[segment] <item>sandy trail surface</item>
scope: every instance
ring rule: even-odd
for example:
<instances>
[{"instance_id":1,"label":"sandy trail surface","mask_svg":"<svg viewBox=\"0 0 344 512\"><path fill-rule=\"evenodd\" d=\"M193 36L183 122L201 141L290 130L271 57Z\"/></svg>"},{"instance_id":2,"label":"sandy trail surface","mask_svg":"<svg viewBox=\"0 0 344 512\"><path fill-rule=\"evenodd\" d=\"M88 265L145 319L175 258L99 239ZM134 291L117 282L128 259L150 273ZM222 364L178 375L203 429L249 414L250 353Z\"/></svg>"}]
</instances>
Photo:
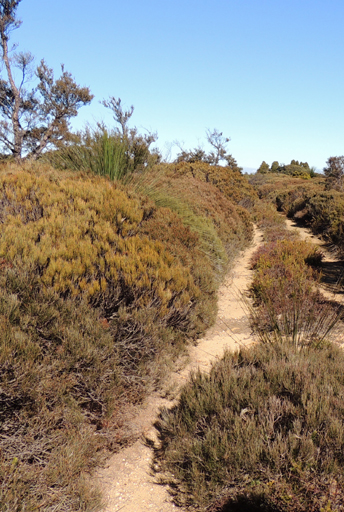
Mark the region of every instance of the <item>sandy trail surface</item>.
<instances>
[{"instance_id":1,"label":"sandy trail surface","mask_svg":"<svg viewBox=\"0 0 344 512\"><path fill-rule=\"evenodd\" d=\"M182 509L173 504L166 488L158 484L151 472L152 451L144 442L145 438L155 439L155 430L153 425L161 406L171 406L173 401L154 394L148 398L141 411L133 420L136 431L141 433L141 438L131 446L122 450L109 459L107 467L98 472L96 477L99 481L107 503L104 512L170 512ZM216 323L197 344L189 349L189 363L183 370L172 375L172 388L174 388L174 396L178 396L178 389L187 379L191 371L199 368L204 371L208 371L213 361L221 357L225 349L235 350L252 342L251 332L245 311L240 300L240 294L247 289L252 279L252 272L249 268L249 261L253 253L262 242L262 232L256 231L253 242L249 248L240 254L225 283L219 289L218 314Z\"/></svg>"},{"instance_id":2,"label":"sandy trail surface","mask_svg":"<svg viewBox=\"0 0 344 512\"><path fill-rule=\"evenodd\" d=\"M99 480L106 502L105 512L178 512L183 510L174 505L166 487L159 485L151 471L152 451L145 443L146 438L156 441L154 423L158 415L160 406L173 406L173 400L157 394L149 397L138 414L132 419L131 426L140 435L140 439L131 446L110 457L106 468L99 471L95 478ZM178 397L178 389L188 378L191 371L199 368L204 371L208 371L215 360L221 358L225 349L235 350L252 343L253 339L247 316L239 296L247 290L252 280L252 272L249 268L249 262L254 252L263 241L262 233L256 229L252 245L239 256L225 283L221 287L219 291L218 314L216 323L197 344L189 349L189 364L180 371L173 374L171 382L174 398ZM329 298L344 303L344 296L336 285L339 276L343 269L342 262L338 262L334 256L327 252L323 242L303 228L298 230L302 239L306 239L319 246L325 255L324 262L325 274L323 292ZM343 343L343 325L340 325L335 334L336 341ZM293 221L286 219L288 229L298 229Z\"/></svg>"},{"instance_id":3,"label":"sandy trail surface","mask_svg":"<svg viewBox=\"0 0 344 512\"><path fill-rule=\"evenodd\" d=\"M297 230L301 239L308 241L315 245L320 249L324 256L322 264L322 274L323 274L321 290L325 297L331 300L335 300L340 303L344 304L344 296L342 283L343 279L344 265L343 261L339 259L335 252L331 252L328 248L328 245L322 240L316 236L308 229L304 227L301 227L291 219L285 219L287 228L291 230Z\"/></svg>"}]
</instances>

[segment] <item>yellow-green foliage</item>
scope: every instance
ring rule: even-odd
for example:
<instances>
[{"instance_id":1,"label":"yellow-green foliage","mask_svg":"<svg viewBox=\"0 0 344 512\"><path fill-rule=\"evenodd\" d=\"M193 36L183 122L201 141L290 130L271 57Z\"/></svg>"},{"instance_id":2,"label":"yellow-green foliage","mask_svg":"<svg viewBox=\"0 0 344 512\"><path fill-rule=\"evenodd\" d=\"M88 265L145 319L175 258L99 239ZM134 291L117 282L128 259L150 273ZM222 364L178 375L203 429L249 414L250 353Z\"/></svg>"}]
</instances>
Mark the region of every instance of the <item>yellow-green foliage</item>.
<instances>
[{"instance_id":1,"label":"yellow-green foliage","mask_svg":"<svg viewBox=\"0 0 344 512\"><path fill-rule=\"evenodd\" d=\"M42 283L60 293L77 296L81 293L89 300L100 303L103 298L114 294L114 287L131 288L132 300L137 299L139 307L147 306L154 298L161 302L161 315L166 314L166 308L172 301L175 307L183 307L190 302L190 296L197 297L198 293L191 277L165 248L161 242L139 236L140 225L154 210L153 204L128 195L114 184L104 179L71 177L53 181L47 176L36 176L33 172L24 171L11 175L6 175L0 178L0 216L3 226L0 237L0 256L12 262L29 264L41 274Z\"/></svg>"},{"instance_id":2,"label":"yellow-green foliage","mask_svg":"<svg viewBox=\"0 0 344 512\"><path fill-rule=\"evenodd\" d=\"M242 204L245 206L252 206L257 197L256 193L245 177L241 174L239 170L234 170L229 167L215 166L202 162L189 163L185 162L181 162L177 164L169 164L169 172L173 175L179 175L192 177L204 182L213 184L229 199L230 199L235 203Z\"/></svg>"},{"instance_id":3,"label":"yellow-green foliage","mask_svg":"<svg viewBox=\"0 0 344 512\"><path fill-rule=\"evenodd\" d=\"M249 212L224 195L216 185L193 176L181 173L175 170L180 166L161 164L153 169L150 174L154 187L146 186L145 191L154 201L157 205L167 207L176 212L186 226L198 234L204 250L210 257L217 272L226 268L226 264L231 263L238 248L243 248L252 237L253 228ZM206 164L201 164L211 169L213 167ZM245 182L245 187L250 188ZM252 187L250 191L254 194Z\"/></svg>"}]
</instances>

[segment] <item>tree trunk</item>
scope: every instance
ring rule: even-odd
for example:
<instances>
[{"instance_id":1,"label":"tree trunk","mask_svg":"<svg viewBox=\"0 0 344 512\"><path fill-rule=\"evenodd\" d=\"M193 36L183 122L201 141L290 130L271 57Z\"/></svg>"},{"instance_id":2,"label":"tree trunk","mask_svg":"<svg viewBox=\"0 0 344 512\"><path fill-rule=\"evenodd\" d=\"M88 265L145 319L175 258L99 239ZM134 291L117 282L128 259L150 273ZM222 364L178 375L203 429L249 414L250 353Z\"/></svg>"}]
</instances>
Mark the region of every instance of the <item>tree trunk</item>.
<instances>
[{"instance_id":1,"label":"tree trunk","mask_svg":"<svg viewBox=\"0 0 344 512\"><path fill-rule=\"evenodd\" d=\"M14 103L12 115L13 139L14 137L12 154L17 161L21 160L22 146L22 131L19 119L20 99L20 92L15 84L9 60L8 51L7 37L5 33L1 30L1 41L3 52L3 58L14 99Z\"/></svg>"}]
</instances>

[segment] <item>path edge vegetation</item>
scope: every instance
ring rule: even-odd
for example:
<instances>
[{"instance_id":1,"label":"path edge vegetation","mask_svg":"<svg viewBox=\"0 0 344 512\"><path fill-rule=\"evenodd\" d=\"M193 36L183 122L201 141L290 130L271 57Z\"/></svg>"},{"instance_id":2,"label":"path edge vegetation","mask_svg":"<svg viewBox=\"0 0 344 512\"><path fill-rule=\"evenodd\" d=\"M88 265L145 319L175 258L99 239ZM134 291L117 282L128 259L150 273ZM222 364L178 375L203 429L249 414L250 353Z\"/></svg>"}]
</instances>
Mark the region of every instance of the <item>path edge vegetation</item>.
<instances>
[{"instance_id":1,"label":"path edge vegetation","mask_svg":"<svg viewBox=\"0 0 344 512\"><path fill-rule=\"evenodd\" d=\"M343 316L342 307L334 301L326 300L319 290L322 254L314 245L298 239L297 230L291 232L286 229L283 217L276 209L279 181L290 186L290 194L298 187L303 188L300 178L260 177L249 180L260 184L256 189L261 199L253 208L253 219L264 232L264 245L257 250L251 261L254 277L249 293L253 302L244 299L257 343L234 354L227 352L220 361L214 363L209 374L193 372L176 405L169 409L163 408L156 424L160 442L155 451L153 468L169 488L177 504L187 509L217 512L266 510L285 512L342 510L344 499L342 487L344 465L342 457L344 424L341 412L343 406L339 389L343 389L343 372L344 356L341 348L331 342L331 331Z\"/></svg>"},{"instance_id":2,"label":"path edge vegetation","mask_svg":"<svg viewBox=\"0 0 344 512\"><path fill-rule=\"evenodd\" d=\"M173 361L213 323L216 316L217 289L237 254L250 243L253 231L250 212L238 203L247 197L253 203L256 196L239 171L203 163L188 165L159 164L145 172L141 168L122 179L112 179L86 170L55 169L47 162L48 154L39 162L3 163L0 174L0 216L3 228L0 238L1 280L0 318L2 325L0 370L2 414L1 418L0 501L2 509L14 511L42 507L46 510L101 510L101 498L97 490L87 483L89 472L104 462L109 454L134 441L134 435L125 419L127 407L140 404L147 394L156 388L173 366ZM217 178L224 186L227 178L238 184L228 186L226 194L216 184Z\"/></svg>"},{"instance_id":3,"label":"path edge vegetation","mask_svg":"<svg viewBox=\"0 0 344 512\"><path fill-rule=\"evenodd\" d=\"M134 109L125 109L117 97L102 101L102 105L112 111L116 127L111 129L102 124L72 134L68 121L94 98L88 87L80 87L62 65L59 79L42 59L34 71L31 53L9 54L9 34L21 24L16 12L21 0L0 0L0 43L6 78L0 83L0 140L2 152L0 179L0 283L0 509L10 512L41 509L48 511L101 510L100 492L90 484L90 474L112 453L133 440L125 416L126 407L138 405L150 391L157 388L176 358L212 324L216 315L216 296L219 285L239 252L252 241L253 220L265 229L266 248L251 261L256 274L250 291L256 303L250 310L252 326L261 341L256 347L236 354L225 354L208 375L194 373L173 410L163 411L157 426L162 444L154 460L160 470L171 474L176 503L212 512L229 510L328 511L341 510L343 502L343 427L338 396L343 396L343 355L329 340L329 333L342 314L338 306L325 300L316 289L322 255L286 234L276 208L319 233L343 253L343 157L329 157L323 178L305 163L261 165L256 177L248 181L226 148L230 139L217 129L206 131L211 150L208 154L201 148L187 151L183 148L173 164L164 163L158 150L152 147L157 137L156 133L141 134L129 125ZM23 87L31 74L35 81L30 91ZM14 82L14 66L20 70L20 83ZM297 314L308 299L304 316ZM327 390L326 400L321 400L323 388Z\"/></svg>"}]
</instances>

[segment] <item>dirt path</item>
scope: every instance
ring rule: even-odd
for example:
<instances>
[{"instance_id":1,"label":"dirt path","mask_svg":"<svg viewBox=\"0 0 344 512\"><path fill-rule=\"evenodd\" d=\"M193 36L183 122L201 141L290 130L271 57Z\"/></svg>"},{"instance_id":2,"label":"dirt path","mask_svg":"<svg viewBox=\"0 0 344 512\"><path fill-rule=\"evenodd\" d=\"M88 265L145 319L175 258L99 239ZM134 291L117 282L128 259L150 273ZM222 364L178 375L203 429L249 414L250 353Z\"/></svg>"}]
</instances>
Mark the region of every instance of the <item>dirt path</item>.
<instances>
[{"instance_id":1,"label":"dirt path","mask_svg":"<svg viewBox=\"0 0 344 512\"><path fill-rule=\"evenodd\" d=\"M308 229L304 227L299 227L292 219L285 219L287 227L289 230L297 229L299 235L302 240L307 240L320 248L324 255L322 266L322 272L323 276L322 281L322 292L329 300L335 300L340 303L344 304L344 294L342 288L339 284L343 278L344 268L344 262L338 259L335 253L329 251L325 242L316 236Z\"/></svg>"},{"instance_id":2,"label":"dirt path","mask_svg":"<svg viewBox=\"0 0 344 512\"><path fill-rule=\"evenodd\" d=\"M98 476L107 504L104 512L164 512L183 511L173 504L165 487L158 484L150 469L152 453L150 448L144 444L144 438L156 439L153 424L162 405L169 406L178 395L178 389L188 378L190 371L199 367L204 371L208 371L213 361L221 357L226 347L233 350L253 342L247 317L239 300L241 292L247 289L252 279L252 273L249 269L248 263L253 253L262 242L262 232L256 231L253 244L237 258L237 262L226 281L219 291L218 315L216 323L199 342L196 347L191 347L189 351L190 362L183 370L172 375L169 393L172 397L167 398L157 395L150 396L140 413L131 421L135 431L141 434L141 439L131 446L115 455L109 460L107 468L98 472ZM323 293L329 298L344 303L344 296L336 284L344 266L335 257L326 251L325 244L305 228L298 229L301 239L306 239L319 246L325 255L323 266L324 272ZM340 324L333 336L336 341L343 343L343 334L344 326ZM299 227L292 221L286 218L287 227L292 230Z\"/></svg>"},{"instance_id":3,"label":"dirt path","mask_svg":"<svg viewBox=\"0 0 344 512\"><path fill-rule=\"evenodd\" d=\"M107 502L104 512L170 512L178 510L173 504L165 487L158 485L150 470L151 458L151 449L144 444L144 436L154 439L155 433L153 424L161 405L169 406L173 404L173 400L164 398L160 396L150 396L140 414L134 419L135 427L142 435L141 439L131 446L115 455L108 461L108 467L97 474ZM199 367L204 371L208 370L215 359L220 358L226 348L233 350L252 342L251 332L246 315L239 300L240 292L246 290L251 281L252 272L248 267L249 260L258 245L262 243L262 232L256 231L252 245L237 258L237 262L226 281L219 291L218 316L215 324L199 342L197 346L190 348L190 363L180 372L173 374L170 388L177 397L179 387L185 382L191 370Z\"/></svg>"}]
</instances>

